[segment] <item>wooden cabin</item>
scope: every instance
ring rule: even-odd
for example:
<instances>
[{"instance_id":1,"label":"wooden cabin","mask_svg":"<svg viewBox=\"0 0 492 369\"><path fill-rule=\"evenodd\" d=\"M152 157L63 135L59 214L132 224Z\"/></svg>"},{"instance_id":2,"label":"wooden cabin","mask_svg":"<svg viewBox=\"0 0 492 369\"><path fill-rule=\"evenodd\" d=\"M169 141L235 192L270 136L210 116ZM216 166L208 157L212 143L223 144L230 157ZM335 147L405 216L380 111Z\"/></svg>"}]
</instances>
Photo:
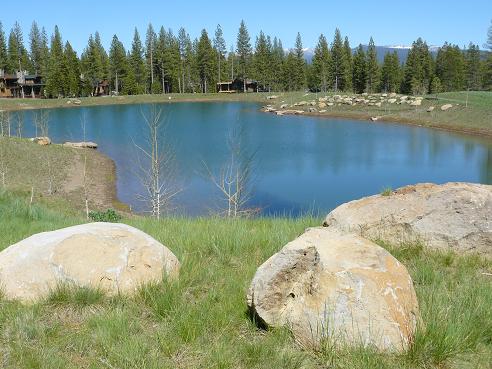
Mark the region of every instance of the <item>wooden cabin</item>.
<instances>
[{"instance_id":1,"label":"wooden cabin","mask_svg":"<svg viewBox=\"0 0 492 369\"><path fill-rule=\"evenodd\" d=\"M32 75L29 74L25 71L16 72L16 74L7 74L2 70L0 70L0 97L29 98L39 98L43 96L43 90L44 84L42 80L42 76L36 74Z\"/></svg>"},{"instance_id":2,"label":"wooden cabin","mask_svg":"<svg viewBox=\"0 0 492 369\"><path fill-rule=\"evenodd\" d=\"M230 81L220 82L217 83L217 92L222 93L229 93L250 92L258 92L260 87L259 83L255 80L247 79L236 78L236 79Z\"/></svg>"},{"instance_id":3,"label":"wooden cabin","mask_svg":"<svg viewBox=\"0 0 492 369\"><path fill-rule=\"evenodd\" d=\"M93 92L93 96L105 96L109 95L110 91L110 85L108 80L102 80L95 84Z\"/></svg>"}]
</instances>

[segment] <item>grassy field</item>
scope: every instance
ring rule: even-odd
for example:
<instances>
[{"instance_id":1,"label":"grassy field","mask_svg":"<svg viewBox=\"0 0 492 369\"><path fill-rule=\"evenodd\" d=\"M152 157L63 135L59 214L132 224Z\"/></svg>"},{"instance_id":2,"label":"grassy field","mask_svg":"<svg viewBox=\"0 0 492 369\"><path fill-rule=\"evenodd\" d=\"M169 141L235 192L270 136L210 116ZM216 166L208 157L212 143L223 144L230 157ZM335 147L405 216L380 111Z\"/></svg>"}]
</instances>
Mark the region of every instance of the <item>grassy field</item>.
<instances>
[{"instance_id":1,"label":"grassy field","mask_svg":"<svg viewBox=\"0 0 492 369\"><path fill-rule=\"evenodd\" d=\"M12 137L0 137L0 190L4 187L10 191L22 194L29 194L33 191L33 201L52 206L68 207L74 211L83 209L85 202L83 173L85 157L87 158L87 180L88 196L91 209L103 209L116 206L122 210L126 208L123 204L119 204L116 198L114 182L115 170L113 161L95 150L85 149L75 149L58 145L41 146L24 139ZM2 173L5 173L5 183L3 183Z\"/></svg>"},{"instance_id":2,"label":"grassy field","mask_svg":"<svg viewBox=\"0 0 492 369\"><path fill-rule=\"evenodd\" d=\"M144 286L135 297L121 296L111 298L96 290L86 289L59 289L44 301L28 306L0 299L0 361L2 368L242 368L365 368L489 368L492 360L492 278L482 273L492 271L492 263L475 257L460 257L453 254L430 252L417 245L403 248L388 248L409 270L414 280L421 308L423 320L411 349L403 355L380 354L368 348L350 349L324 347L320 352L306 351L297 346L288 331L282 329L266 331L257 328L247 316L245 294L256 269L261 263L308 227L320 224L322 220L316 218L232 220L213 218L170 218L159 221L143 218L123 220L148 233L170 248L182 262L179 280ZM28 199L3 192L0 196L0 250L34 233L80 223L83 219L36 205L28 207Z\"/></svg>"},{"instance_id":3,"label":"grassy field","mask_svg":"<svg viewBox=\"0 0 492 369\"><path fill-rule=\"evenodd\" d=\"M380 107L372 106L352 106L344 105L329 107L325 113L314 113L310 115L368 120L372 117L377 116L383 121L398 122L454 131L465 133L492 136L492 92L460 92L444 93L426 96L421 107L414 107L407 105L384 104ZM285 93L212 94L181 94L98 97L80 98L81 106L109 105L115 104L167 103L180 102L211 101L240 101L257 102L263 104L273 104L279 106L284 103L291 104L304 100L313 100L326 95L320 93L289 92ZM66 103L71 99L0 99L0 110L20 110L25 109L69 107L71 108L80 106ZM455 106L447 111L440 111L439 107L446 103L450 103ZM431 114L426 111L429 106L437 107ZM279 98L268 101L267 96L275 95Z\"/></svg>"}]
</instances>

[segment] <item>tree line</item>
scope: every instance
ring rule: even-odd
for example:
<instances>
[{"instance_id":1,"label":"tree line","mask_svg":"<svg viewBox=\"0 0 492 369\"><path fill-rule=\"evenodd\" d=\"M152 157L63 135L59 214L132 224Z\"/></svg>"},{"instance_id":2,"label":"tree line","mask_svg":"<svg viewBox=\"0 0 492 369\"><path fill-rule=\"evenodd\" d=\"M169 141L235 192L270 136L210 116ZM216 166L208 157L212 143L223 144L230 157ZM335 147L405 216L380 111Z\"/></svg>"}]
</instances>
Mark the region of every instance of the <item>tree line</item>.
<instances>
[{"instance_id":1,"label":"tree line","mask_svg":"<svg viewBox=\"0 0 492 369\"><path fill-rule=\"evenodd\" d=\"M0 22L0 69L10 73L20 70L42 75L46 84L44 93L46 97L90 96L100 81L108 81L111 90L118 94L142 94L216 92L216 82L237 78L257 80L267 91L295 91L308 89L312 91L337 91L361 93L366 92L398 92L406 94L422 94L446 91L492 89L492 52L484 56L478 45L470 43L466 49L445 42L434 57L425 41L420 38L414 42L404 63L400 60L396 52L386 54L382 63L378 62L377 51L374 41L370 38L368 46L359 45L353 50L347 37L343 37L337 28L330 45L325 36L321 33L310 64L306 61L301 36L297 34L294 48L286 52L279 38L265 35L261 30L253 45L245 23L241 21L236 42L228 51L221 26L217 26L212 38L204 28L198 38L192 39L185 29L181 28L176 35L162 26L157 32L150 23L143 40L135 27L131 48L127 50L115 34L108 51L103 47L98 31L89 36L87 45L79 57L69 41L63 41L60 31L56 25L49 41L46 30L33 21L28 37L29 50L25 45L21 26L16 22L7 38ZM492 49L492 24L485 47Z\"/></svg>"}]
</instances>

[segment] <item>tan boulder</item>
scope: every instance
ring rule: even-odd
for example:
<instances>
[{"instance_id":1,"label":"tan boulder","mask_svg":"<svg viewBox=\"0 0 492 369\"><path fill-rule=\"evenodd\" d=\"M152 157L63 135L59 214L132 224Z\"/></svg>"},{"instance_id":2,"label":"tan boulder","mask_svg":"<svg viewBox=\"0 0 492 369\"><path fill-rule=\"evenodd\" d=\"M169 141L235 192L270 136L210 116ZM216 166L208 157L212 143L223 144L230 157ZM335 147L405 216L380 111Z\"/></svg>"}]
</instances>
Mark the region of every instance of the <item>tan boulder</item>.
<instances>
[{"instance_id":1,"label":"tan boulder","mask_svg":"<svg viewBox=\"0 0 492 369\"><path fill-rule=\"evenodd\" d=\"M35 138L31 138L30 141L38 144L39 145L46 146L51 144L51 139L48 137L33 137Z\"/></svg>"},{"instance_id":2,"label":"tan boulder","mask_svg":"<svg viewBox=\"0 0 492 369\"><path fill-rule=\"evenodd\" d=\"M0 285L6 298L24 301L33 301L44 297L59 284L64 283L101 288L111 294L134 292L143 283L161 280L164 274L170 277L178 276L179 262L173 253L160 243L142 231L124 224L104 223L90 223L48 232L36 234L13 245L0 252Z\"/></svg>"},{"instance_id":3,"label":"tan boulder","mask_svg":"<svg viewBox=\"0 0 492 369\"><path fill-rule=\"evenodd\" d=\"M444 111L448 110L454 106L451 104L445 104L443 105L442 105L440 109L442 110L440 111Z\"/></svg>"},{"instance_id":4,"label":"tan boulder","mask_svg":"<svg viewBox=\"0 0 492 369\"><path fill-rule=\"evenodd\" d=\"M308 347L318 347L325 339L337 345L360 346L375 346L380 350L401 351L407 348L413 337L418 319L418 304L412 281L405 267L385 250L372 242L353 234L344 234L335 230L320 227L309 229L297 239L289 243L259 267L252 281L247 298L250 311L263 323L270 327L286 326L291 329L297 341Z\"/></svg>"},{"instance_id":5,"label":"tan boulder","mask_svg":"<svg viewBox=\"0 0 492 369\"><path fill-rule=\"evenodd\" d=\"M395 245L419 242L432 249L452 250L462 253L476 253L492 257L492 186L488 185L465 183L449 183L442 185L425 183L400 188L390 194L375 195L346 203L336 208L326 217L324 225L332 228L336 228L346 232L353 232L370 239L378 239Z\"/></svg>"}]
</instances>

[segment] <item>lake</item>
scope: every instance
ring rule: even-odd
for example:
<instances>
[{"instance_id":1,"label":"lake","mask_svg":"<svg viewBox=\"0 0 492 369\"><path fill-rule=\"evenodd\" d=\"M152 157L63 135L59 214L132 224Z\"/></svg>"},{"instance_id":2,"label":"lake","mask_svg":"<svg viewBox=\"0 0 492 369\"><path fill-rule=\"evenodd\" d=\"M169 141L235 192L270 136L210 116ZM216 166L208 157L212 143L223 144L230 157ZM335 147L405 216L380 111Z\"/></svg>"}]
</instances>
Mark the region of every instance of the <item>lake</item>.
<instances>
[{"instance_id":1,"label":"lake","mask_svg":"<svg viewBox=\"0 0 492 369\"><path fill-rule=\"evenodd\" d=\"M177 213L189 215L203 215L217 209L219 193L205 173L205 163L213 173L217 173L230 156L226 141L232 130L242 127L243 147L255 156L250 206L263 208L263 214L299 215L309 211L325 213L342 203L380 192L384 189L422 182L444 183L452 180L492 184L492 142L483 139L412 126L341 119L300 116L277 116L260 112L258 104L229 102L217 103L197 103L165 103L161 105L167 122L162 138L171 146L175 156L176 182L182 190L174 202ZM137 152L135 145L145 145L145 125L140 112L148 110L148 106L126 105L51 109L49 135L56 144L66 141L82 141L81 115L85 115L87 140L99 143L99 150L113 159L117 169L117 197L137 211L144 210L136 195L144 190L135 172ZM34 136L33 111L25 111L25 133Z\"/></svg>"}]
</instances>

